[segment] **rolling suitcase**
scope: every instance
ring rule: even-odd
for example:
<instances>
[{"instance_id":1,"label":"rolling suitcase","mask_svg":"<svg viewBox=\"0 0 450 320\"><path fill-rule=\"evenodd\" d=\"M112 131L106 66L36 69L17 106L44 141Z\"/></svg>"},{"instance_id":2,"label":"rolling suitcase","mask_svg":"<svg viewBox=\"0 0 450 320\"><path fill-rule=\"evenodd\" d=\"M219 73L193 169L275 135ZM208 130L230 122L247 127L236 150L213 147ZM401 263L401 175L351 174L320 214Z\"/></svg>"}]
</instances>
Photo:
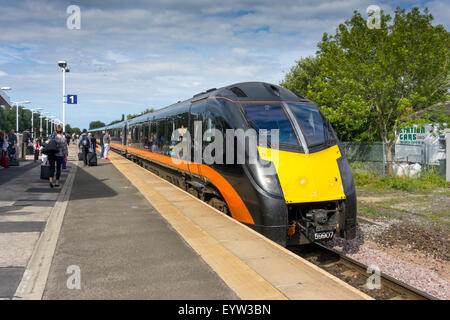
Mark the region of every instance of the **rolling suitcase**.
<instances>
[{"instance_id":1,"label":"rolling suitcase","mask_svg":"<svg viewBox=\"0 0 450 320\"><path fill-rule=\"evenodd\" d=\"M48 180L50 176L50 166L45 165L41 165L41 171L40 178L46 180Z\"/></svg>"},{"instance_id":2,"label":"rolling suitcase","mask_svg":"<svg viewBox=\"0 0 450 320\"><path fill-rule=\"evenodd\" d=\"M5 167L3 168L8 168L9 166L9 158L6 156L1 156L0 161L0 166Z\"/></svg>"},{"instance_id":3,"label":"rolling suitcase","mask_svg":"<svg viewBox=\"0 0 450 320\"><path fill-rule=\"evenodd\" d=\"M88 166L97 166L97 158L96 153L90 152L87 154L87 158Z\"/></svg>"},{"instance_id":4,"label":"rolling suitcase","mask_svg":"<svg viewBox=\"0 0 450 320\"><path fill-rule=\"evenodd\" d=\"M83 161L84 159L83 152L79 152L78 155L78 159L79 161Z\"/></svg>"}]
</instances>

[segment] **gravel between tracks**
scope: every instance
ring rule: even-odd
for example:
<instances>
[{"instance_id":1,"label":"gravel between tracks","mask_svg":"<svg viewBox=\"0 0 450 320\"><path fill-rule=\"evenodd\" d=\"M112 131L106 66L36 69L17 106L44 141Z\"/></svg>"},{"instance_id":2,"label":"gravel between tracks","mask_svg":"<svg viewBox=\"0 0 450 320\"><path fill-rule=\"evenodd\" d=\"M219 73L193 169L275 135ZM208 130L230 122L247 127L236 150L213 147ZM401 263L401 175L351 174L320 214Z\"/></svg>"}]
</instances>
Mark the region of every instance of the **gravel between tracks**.
<instances>
[{"instance_id":1,"label":"gravel between tracks","mask_svg":"<svg viewBox=\"0 0 450 320\"><path fill-rule=\"evenodd\" d=\"M360 220L356 238L352 240L347 240L336 238L324 244L366 265L377 266L380 271L440 299L450 299L450 271L448 249L448 235L446 231L433 228L428 228L396 220L372 221L364 218Z\"/></svg>"}]
</instances>

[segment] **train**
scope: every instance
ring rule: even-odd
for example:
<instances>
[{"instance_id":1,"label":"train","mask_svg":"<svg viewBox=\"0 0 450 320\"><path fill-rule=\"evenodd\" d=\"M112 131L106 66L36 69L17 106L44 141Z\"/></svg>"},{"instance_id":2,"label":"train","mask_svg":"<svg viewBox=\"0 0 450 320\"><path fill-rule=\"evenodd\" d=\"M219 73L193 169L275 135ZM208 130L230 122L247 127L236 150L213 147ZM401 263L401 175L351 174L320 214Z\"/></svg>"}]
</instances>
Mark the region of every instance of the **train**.
<instances>
[{"instance_id":1,"label":"train","mask_svg":"<svg viewBox=\"0 0 450 320\"><path fill-rule=\"evenodd\" d=\"M189 99L143 115L90 131L99 140L103 131L108 131L111 137L110 148L209 204L219 210L283 246L300 245L328 240L336 236L347 239L355 239L357 206L355 186L350 167L333 127L315 103L299 94L280 86L263 82L244 82L200 92ZM216 161L210 162L198 157L199 152L209 149L221 133L224 138L222 144L228 146L219 153L211 153ZM181 143L188 143L181 157L179 152L174 152ZM256 141L244 133L253 129L256 133ZM244 139L238 139L238 131L244 134ZM252 152L256 149L256 161ZM239 155L241 161L235 161Z\"/></svg>"}]
</instances>

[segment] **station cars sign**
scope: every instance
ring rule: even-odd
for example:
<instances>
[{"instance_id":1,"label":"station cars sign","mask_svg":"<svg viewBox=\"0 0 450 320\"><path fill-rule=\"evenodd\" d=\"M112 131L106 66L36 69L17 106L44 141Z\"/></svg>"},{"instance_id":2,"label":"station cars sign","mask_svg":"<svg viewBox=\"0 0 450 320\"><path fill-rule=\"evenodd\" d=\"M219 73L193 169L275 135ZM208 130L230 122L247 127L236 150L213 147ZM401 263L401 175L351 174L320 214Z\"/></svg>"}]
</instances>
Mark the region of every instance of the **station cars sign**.
<instances>
[{"instance_id":1,"label":"station cars sign","mask_svg":"<svg viewBox=\"0 0 450 320\"><path fill-rule=\"evenodd\" d=\"M402 144L425 144L425 142L426 132L425 127L408 127L404 128L400 128L399 141Z\"/></svg>"}]
</instances>

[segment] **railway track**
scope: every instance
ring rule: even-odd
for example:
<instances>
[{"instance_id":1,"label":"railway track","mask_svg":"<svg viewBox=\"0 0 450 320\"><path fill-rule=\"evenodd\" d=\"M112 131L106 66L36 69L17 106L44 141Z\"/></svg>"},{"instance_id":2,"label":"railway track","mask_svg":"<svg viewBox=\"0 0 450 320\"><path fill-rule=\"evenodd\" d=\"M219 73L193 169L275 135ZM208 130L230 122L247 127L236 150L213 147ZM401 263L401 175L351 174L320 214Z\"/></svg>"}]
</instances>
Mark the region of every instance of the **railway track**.
<instances>
[{"instance_id":1,"label":"railway track","mask_svg":"<svg viewBox=\"0 0 450 320\"><path fill-rule=\"evenodd\" d=\"M426 293L412 287L407 284L381 272L380 275L380 284L379 289L369 289L367 285L368 278L372 276L373 272L368 273L368 266L361 263L319 243L311 243L313 244L302 246L296 246L288 247L289 250L316 265L377 300L436 300L438 299Z\"/></svg>"}]
</instances>

